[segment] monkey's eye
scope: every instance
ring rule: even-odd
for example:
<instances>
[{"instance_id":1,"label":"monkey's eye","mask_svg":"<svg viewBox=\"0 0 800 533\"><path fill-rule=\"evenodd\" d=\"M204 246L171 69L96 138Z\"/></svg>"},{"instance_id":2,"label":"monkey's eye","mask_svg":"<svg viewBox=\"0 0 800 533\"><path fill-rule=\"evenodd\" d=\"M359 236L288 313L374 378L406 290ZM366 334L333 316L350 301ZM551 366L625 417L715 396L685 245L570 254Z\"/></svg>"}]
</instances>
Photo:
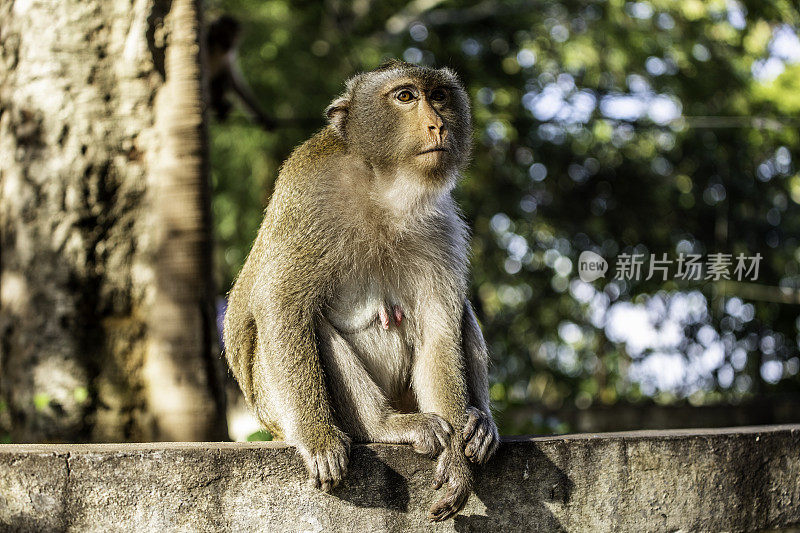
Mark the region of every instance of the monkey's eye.
<instances>
[{"instance_id":1,"label":"monkey's eye","mask_svg":"<svg viewBox=\"0 0 800 533\"><path fill-rule=\"evenodd\" d=\"M447 92L443 89L434 89L430 94L430 99L435 102L444 102L447 98Z\"/></svg>"},{"instance_id":2,"label":"monkey's eye","mask_svg":"<svg viewBox=\"0 0 800 533\"><path fill-rule=\"evenodd\" d=\"M401 90L396 96L397 99L402 102L409 102L414 99L414 94L409 90Z\"/></svg>"}]
</instances>

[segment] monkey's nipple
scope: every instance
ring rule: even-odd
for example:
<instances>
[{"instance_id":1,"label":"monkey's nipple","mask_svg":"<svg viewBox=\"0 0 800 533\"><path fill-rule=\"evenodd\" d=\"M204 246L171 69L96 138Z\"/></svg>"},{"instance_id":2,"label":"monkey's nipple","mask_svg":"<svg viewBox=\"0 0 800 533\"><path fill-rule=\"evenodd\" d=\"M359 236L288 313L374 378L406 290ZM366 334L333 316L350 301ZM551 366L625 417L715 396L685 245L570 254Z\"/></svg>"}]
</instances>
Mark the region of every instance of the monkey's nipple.
<instances>
[{"instance_id":1,"label":"monkey's nipple","mask_svg":"<svg viewBox=\"0 0 800 533\"><path fill-rule=\"evenodd\" d=\"M390 317L385 305L381 305L379 309L378 314L379 321L384 330L388 330L390 325Z\"/></svg>"},{"instance_id":2,"label":"monkey's nipple","mask_svg":"<svg viewBox=\"0 0 800 533\"><path fill-rule=\"evenodd\" d=\"M392 322L393 321L396 326L400 327L404 315L402 309L399 305L394 305L387 309L387 305L380 305L378 312L378 319L383 329L388 330ZM389 314L391 309L391 315Z\"/></svg>"}]
</instances>

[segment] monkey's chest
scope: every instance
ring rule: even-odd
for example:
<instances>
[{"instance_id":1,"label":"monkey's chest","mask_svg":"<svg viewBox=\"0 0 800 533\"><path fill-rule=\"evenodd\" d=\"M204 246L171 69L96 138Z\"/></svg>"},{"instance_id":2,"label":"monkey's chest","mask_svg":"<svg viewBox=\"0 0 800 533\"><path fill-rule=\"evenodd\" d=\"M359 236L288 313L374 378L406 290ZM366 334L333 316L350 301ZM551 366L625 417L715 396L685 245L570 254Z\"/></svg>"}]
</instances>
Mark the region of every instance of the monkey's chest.
<instances>
[{"instance_id":1,"label":"monkey's chest","mask_svg":"<svg viewBox=\"0 0 800 533\"><path fill-rule=\"evenodd\" d=\"M377 384L390 396L398 394L407 387L411 369L413 340L411 322L414 316L409 316L409 310L413 309L408 299L390 286L379 282L368 281L363 283L354 283L341 288L333 302L328 307L327 318L347 342Z\"/></svg>"}]
</instances>

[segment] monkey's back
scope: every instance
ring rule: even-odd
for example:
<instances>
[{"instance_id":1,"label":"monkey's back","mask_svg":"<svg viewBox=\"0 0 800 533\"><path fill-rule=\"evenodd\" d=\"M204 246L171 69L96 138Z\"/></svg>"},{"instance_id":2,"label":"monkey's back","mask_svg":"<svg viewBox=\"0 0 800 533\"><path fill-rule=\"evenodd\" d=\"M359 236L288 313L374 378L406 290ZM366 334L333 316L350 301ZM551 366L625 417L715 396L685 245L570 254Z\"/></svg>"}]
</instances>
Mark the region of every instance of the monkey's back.
<instances>
[{"instance_id":1,"label":"monkey's back","mask_svg":"<svg viewBox=\"0 0 800 533\"><path fill-rule=\"evenodd\" d=\"M320 131L294 150L281 168L258 235L230 292L224 322L223 337L226 358L248 401L252 402L253 389L251 372L258 334L254 317L254 307L278 305L297 298L311 299L315 288L324 288L324 258L329 252L325 243L325 224L320 205L326 187L325 175L328 162L342 154L346 149L341 139L328 127ZM294 283L277 286L269 280L291 278Z\"/></svg>"}]
</instances>

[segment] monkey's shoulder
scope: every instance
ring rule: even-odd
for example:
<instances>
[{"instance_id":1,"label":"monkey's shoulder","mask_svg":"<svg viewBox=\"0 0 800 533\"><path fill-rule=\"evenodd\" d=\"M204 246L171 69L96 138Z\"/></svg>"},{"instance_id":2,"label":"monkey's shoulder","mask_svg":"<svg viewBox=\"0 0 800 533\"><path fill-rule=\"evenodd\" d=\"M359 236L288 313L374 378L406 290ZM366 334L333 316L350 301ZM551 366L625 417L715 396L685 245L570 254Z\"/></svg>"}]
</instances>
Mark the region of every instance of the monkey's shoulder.
<instances>
[{"instance_id":1,"label":"monkey's shoulder","mask_svg":"<svg viewBox=\"0 0 800 533\"><path fill-rule=\"evenodd\" d=\"M279 177L279 181L308 181L318 177L329 169L330 164L345 153L347 149L345 141L335 132L331 126L327 126L319 131L309 139L295 149L283 165Z\"/></svg>"},{"instance_id":2,"label":"monkey's shoulder","mask_svg":"<svg viewBox=\"0 0 800 533\"><path fill-rule=\"evenodd\" d=\"M267 228L281 226L285 229L293 228L298 231L319 225L322 216L327 211L324 200L330 187L329 175L336 166L336 162L346 150L344 141L328 127L321 130L294 150L281 166L267 210L264 224Z\"/></svg>"}]
</instances>

